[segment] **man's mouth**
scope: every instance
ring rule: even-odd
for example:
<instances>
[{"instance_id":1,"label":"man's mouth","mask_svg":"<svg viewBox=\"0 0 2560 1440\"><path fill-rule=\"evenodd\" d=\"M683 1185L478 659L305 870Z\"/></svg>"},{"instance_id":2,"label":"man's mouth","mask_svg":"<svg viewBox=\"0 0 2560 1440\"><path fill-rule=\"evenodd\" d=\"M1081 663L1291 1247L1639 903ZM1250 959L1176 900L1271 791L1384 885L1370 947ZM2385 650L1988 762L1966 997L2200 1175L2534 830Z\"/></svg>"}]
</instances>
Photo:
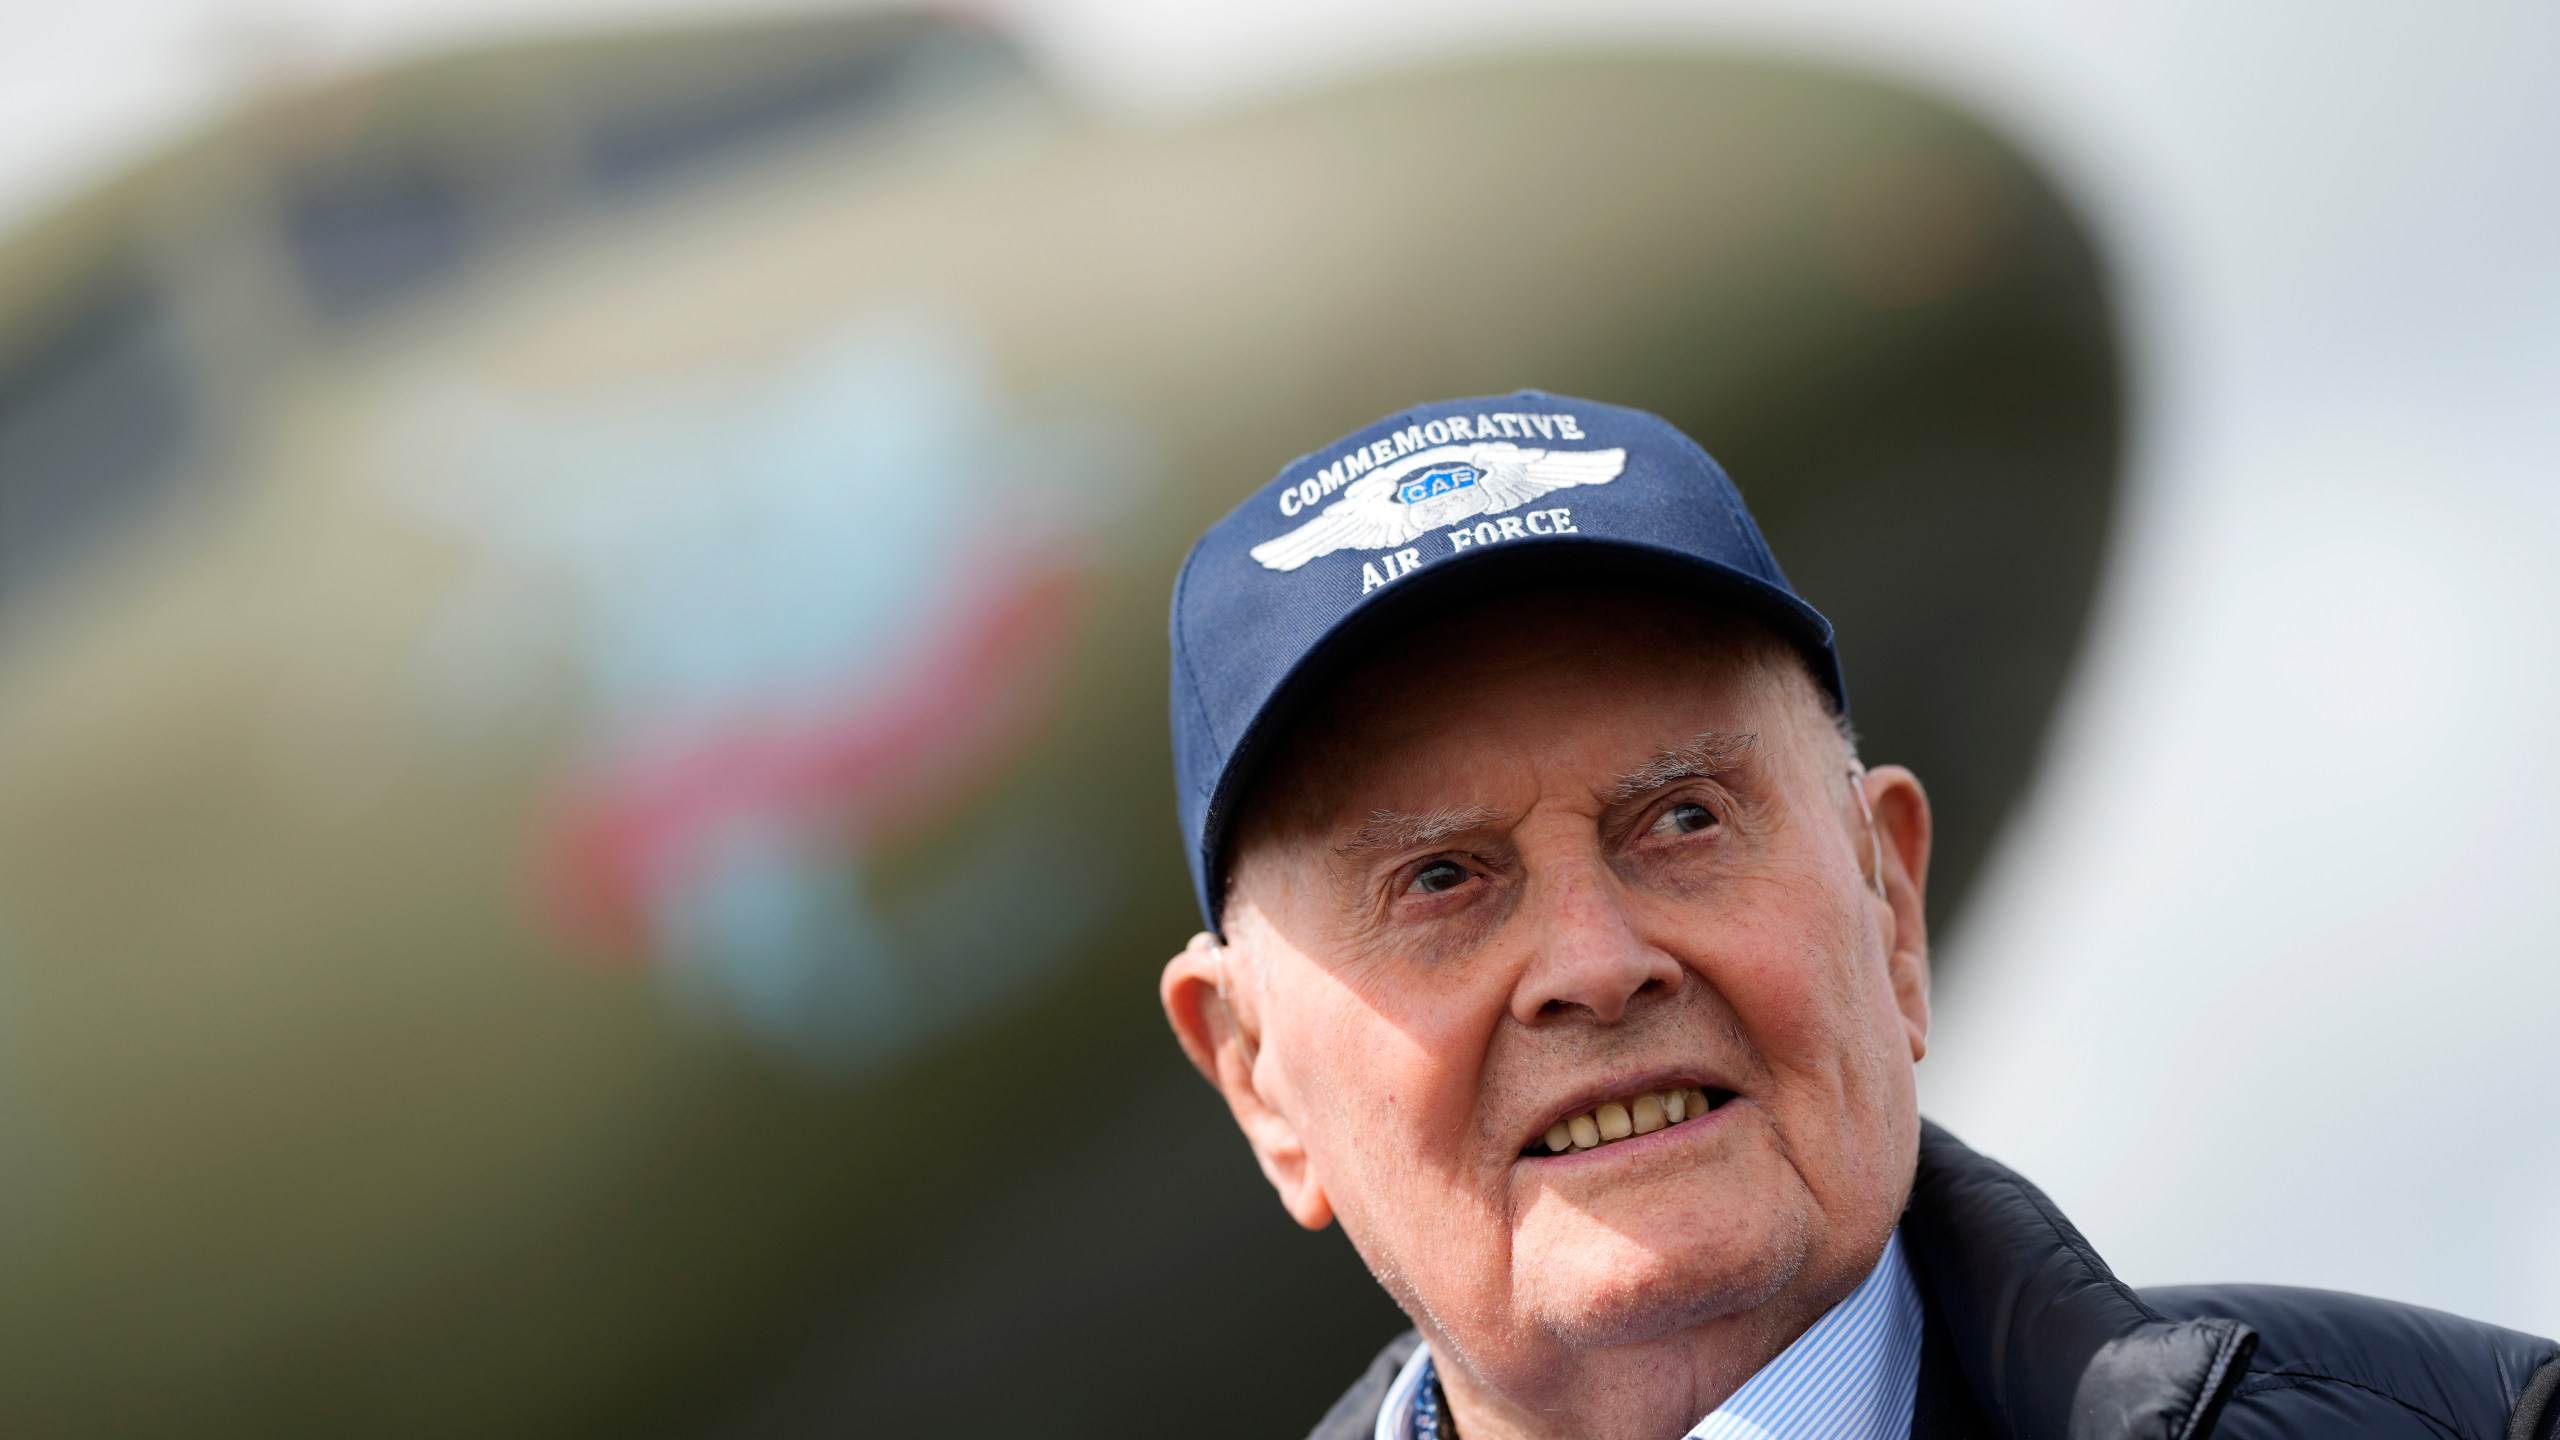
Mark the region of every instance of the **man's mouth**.
<instances>
[{"instance_id":1,"label":"man's mouth","mask_svg":"<svg viewBox=\"0 0 2560 1440\"><path fill-rule=\"evenodd\" d=\"M1522 1152L1524 1158L1594 1149L1700 1118L1734 1098L1734 1092L1711 1087L1688 1087L1643 1092L1602 1102L1590 1109L1559 1120Z\"/></svg>"}]
</instances>

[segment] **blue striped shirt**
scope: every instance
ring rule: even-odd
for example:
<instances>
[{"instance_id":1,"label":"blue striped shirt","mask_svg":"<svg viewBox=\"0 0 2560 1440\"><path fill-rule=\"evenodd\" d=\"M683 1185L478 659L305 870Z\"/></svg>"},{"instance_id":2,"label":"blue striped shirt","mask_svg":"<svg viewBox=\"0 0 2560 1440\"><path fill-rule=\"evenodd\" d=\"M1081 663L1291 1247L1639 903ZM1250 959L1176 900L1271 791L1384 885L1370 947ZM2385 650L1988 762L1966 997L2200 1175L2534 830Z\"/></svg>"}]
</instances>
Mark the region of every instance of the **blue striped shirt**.
<instances>
[{"instance_id":1,"label":"blue striped shirt","mask_svg":"<svg viewBox=\"0 0 2560 1440\"><path fill-rule=\"evenodd\" d=\"M1923 1330L1921 1302L1895 1232L1875 1268L1857 1288L1688 1432L1688 1440L1906 1440L1913 1415ZM1447 1440L1439 1413L1440 1393L1428 1345L1418 1348L1390 1386L1375 1429L1376 1440Z\"/></svg>"}]
</instances>

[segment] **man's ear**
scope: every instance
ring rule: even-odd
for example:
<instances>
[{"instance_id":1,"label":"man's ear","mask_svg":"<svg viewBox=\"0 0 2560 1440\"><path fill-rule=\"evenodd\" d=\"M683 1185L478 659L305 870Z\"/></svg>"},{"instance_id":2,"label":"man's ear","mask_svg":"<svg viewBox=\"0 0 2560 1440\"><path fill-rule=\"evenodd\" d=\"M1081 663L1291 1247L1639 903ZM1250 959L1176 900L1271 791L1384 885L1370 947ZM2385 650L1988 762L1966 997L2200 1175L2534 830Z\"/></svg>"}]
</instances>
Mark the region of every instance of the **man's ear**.
<instances>
[{"instance_id":1,"label":"man's ear","mask_svg":"<svg viewBox=\"0 0 2560 1440\"><path fill-rule=\"evenodd\" d=\"M1262 1170L1292 1217L1307 1230L1322 1230L1334 1219L1329 1200L1316 1177L1296 1128L1264 1092L1259 1074L1261 1057L1260 988L1249 961L1234 947L1203 931L1165 964L1159 994L1168 1020L1191 1063L1220 1091L1253 1149Z\"/></svg>"},{"instance_id":2,"label":"man's ear","mask_svg":"<svg viewBox=\"0 0 2560 1440\"><path fill-rule=\"evenodd\" d=\"M1904 766L1888 765L1866 772L1861 781L1876 835L1880 888L1892 921L1887 956L1897 1001L1905 1019L1913 1061L1925 1056L1930 1020L1929 998L1930 978L1924 895L1932 840L1932 820L1927 797L1917 777Z\"/></svg>"}]
</instances>

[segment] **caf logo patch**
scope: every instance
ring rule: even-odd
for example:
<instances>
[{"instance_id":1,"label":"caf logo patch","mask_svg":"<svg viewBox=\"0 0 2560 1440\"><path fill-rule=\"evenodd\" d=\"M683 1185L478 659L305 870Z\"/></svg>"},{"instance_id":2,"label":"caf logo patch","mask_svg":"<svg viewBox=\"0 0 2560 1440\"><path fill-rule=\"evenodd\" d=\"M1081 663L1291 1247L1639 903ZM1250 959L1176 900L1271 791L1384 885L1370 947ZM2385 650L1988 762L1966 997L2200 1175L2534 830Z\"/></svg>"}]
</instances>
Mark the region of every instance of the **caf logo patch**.
<instances>
[{"instance_id":1,"label":"caf logo patch","mask_svg":"<svg viewBox=\"0 0 2560 1440\"><path fill-rule=\"evenodd\" d=\"M1315 518L1249 551L1265 568L1286 572L1341 549L1385 550L1400 546L1427 532L1481 515L1506 513L1560 488L1607 484L1622 474L1625 449L1579 450L1527 449L1505 442L1434 447L1405 456L1354 481Z\"/></svg>"}]
</instances>

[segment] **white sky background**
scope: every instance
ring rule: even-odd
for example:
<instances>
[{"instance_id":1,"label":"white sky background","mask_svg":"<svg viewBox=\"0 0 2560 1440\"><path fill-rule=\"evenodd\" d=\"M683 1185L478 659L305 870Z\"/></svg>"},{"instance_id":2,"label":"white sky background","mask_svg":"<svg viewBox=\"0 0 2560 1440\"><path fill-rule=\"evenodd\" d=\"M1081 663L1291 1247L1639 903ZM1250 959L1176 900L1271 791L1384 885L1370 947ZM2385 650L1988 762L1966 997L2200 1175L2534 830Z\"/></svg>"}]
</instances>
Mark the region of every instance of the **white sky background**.
<instances>
[{"instance_id":1,"label":"white sky background","mask_svg":"<svg viewBox=\"0 0 2560 1440\"><path fill-rule=\"evenodd\" d=\"M2365 1290L2560 1333L2560 620L2560 8L2536 2L2036 5L2023 0L1407 1L1016 0L995 7L1067 81L1108 106L1167 116L1357 72L1560 39L1741 43L1903 75L1980 110L2051 167L2089 212L2124 283L2139 394L2128 503L2092 639L2037 791L2004 840L1965 933L1941 938L1952 969L1923 1091L1931 1113L2044 1184L2131 1280L2255 1279ZM38 211L274 74L331 70L442 43L636 18L740 13L698 0L95 0L85 5L0 1L0 228Z\"/></svg>"}]
</instances>

